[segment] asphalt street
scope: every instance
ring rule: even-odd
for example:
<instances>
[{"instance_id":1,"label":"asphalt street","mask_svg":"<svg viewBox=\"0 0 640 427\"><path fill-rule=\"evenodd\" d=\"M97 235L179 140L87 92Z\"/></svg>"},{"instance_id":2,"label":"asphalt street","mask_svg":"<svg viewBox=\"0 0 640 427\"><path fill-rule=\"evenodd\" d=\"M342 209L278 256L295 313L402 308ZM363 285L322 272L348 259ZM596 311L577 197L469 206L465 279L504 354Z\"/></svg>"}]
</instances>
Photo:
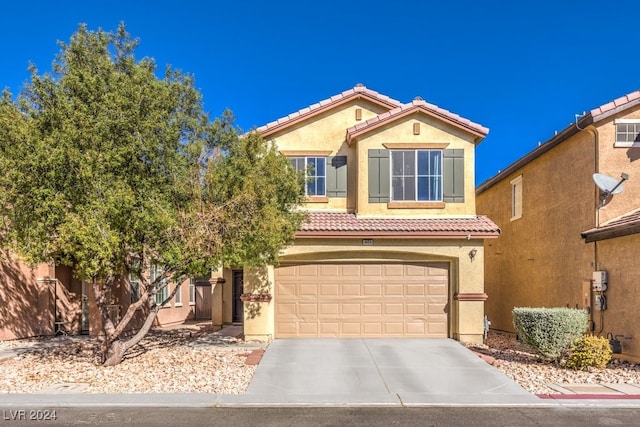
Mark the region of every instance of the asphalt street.
<instances>
[{"instance_id":1,"label":"asphalt street","mask_svg":"<svg viewBox=\"0 0 640 427\"><path fill-rule=\"evenodd\" d=\"M410 408L360 407L299 407L277 408L253 407L231 408L137 408L131 407L111 408L36 408L17 408L11 409L1 409L0 426L117 426L235 426L293 426L297 427L316 426L363 426L374 427L381 426L478 426L482 427L509 426L527 427L534 426L561 426L568 427L637 425L640 418L640 409L559 407L534 408L524 407L414 407ZM51 411L55 411L55 419L51 419ZM49 420L42 419L47 413Z\"/></svg>"}]
</instances>

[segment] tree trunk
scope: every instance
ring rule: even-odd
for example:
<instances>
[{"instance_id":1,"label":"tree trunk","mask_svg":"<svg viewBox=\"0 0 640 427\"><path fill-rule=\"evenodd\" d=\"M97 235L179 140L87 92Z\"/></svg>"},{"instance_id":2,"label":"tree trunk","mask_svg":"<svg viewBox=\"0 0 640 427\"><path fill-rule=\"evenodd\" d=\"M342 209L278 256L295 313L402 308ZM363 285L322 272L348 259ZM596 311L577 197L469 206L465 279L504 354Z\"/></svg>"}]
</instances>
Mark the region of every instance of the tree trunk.
<instances>
[{"instance_id":1,"label":"tree trunk","mask_svg":"<svg viewBox=\"0 0 640 427\"><path fill-rule=\"evenodd\" d=\"M118 339L109 343L106 339L104 343L108 343L105 349L106 360L104 361L103 366L115 366L123 361L125 353L131 348L140 342L146 335L151 328L157 316L160 306L155 306L150 312L144 323L137 333L129 339L125 341Z\"/></svg>"}]
</instances>

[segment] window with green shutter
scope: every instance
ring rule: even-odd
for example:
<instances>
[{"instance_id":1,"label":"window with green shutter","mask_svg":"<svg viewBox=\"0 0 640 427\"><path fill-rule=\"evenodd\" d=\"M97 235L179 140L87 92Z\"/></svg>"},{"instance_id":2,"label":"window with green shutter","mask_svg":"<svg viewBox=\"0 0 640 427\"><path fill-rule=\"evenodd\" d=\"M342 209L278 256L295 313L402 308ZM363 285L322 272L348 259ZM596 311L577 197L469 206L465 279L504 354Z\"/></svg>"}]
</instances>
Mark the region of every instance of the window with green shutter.
<instances>
[{"instance_id":1,"label":"window with green shutter","mask_svg":"<svg viewBox=\"0 0 640 427\"><path fill-rule=\"evenodd\" d=\"M392 201L433 201L449 203L464 203L464 149L389 150L383 149L369 149L368 154L368 165L369 203L384 203Z\"/></svg>"}]
</instances>

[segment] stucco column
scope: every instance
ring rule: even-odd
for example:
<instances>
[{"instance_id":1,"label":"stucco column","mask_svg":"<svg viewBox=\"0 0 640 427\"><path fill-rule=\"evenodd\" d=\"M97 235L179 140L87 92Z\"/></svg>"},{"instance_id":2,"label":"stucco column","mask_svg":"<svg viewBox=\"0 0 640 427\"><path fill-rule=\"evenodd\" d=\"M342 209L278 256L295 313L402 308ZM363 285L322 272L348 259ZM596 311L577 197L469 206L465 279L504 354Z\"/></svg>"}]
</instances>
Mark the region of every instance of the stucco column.
<instances>
[{"instance_id":1,"label":"stucco column","mask_svg":"<svg viewBox=\"0 0 640 427\"><path fill-rule=\"evenodd\" d=\"M211 308L211 312L212 326L214 330L220 330L223 325L223 297L222 299L223 292L222 292L224 284L227 281L222 277L212 277L209 281L211 284L211 302L212 300Z\"/></svg>"},{"instance_id":2,"label":"stucco column","mask_svg":"<svg viewBox=\"0 0 640 427\"><path fill-rule=\"evenodd\" d=\"M484 253L483 242L476 242L476 244L461 247L459 259L459 286L453 297L453 301L457 315L457 339L462 342L478 344L482 343L484 332L484 303L487 297L484 291Z\"/></svg>"},{"instance_id":3,"label":"stucco column","mask_svg":"<svg viewBox=\"0 0 640 427\"><path fill-rule=\"evenodd\" d=\"M242 299L244 306L244 335L246 340L265 341L271 341L274 337L274 304L272 300L274 290L273 288L274 270L273 266L266 266L257 268L248 268L244 270L244 293Z\"/></svg>"}]
</instances>

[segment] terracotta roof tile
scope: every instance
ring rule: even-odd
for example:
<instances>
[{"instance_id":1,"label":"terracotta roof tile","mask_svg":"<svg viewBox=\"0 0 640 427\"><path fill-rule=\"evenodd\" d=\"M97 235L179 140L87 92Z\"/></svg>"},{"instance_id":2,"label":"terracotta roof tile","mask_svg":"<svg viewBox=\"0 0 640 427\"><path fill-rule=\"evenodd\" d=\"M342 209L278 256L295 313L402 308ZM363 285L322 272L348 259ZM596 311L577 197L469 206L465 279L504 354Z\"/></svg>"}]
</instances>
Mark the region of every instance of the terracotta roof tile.
<instances>
[{"instance_id":1,"label":"terracotta roof tile","mask_svg":"<svg viewBox=\"0 0 640 427\"><path fill-rule=\"evenodd\" d=\"M311 212L307 221L302 225L301 230L297 233L297 237L329 235L334 236L344 235L391 236L414 237L463 238L470 235L475 238L484 237L497 237L500 232L499 227L485 216L455 217L405 218L359 218L354 214L350 213L318 212Z\"/></svg>"},{"instance_id":2,"label":"terracotta roof tile","mask_svg":"<svg viewBox=\"0 0 640 427\"><path fill-rule=\"evenodd\" d=\"M367 88L362 85L358 85L353 88L331 97L320 101L268 124L256 129L264 135L266 135L306 117L310 117L323 111L337 104L339 104L353 98L361 97L361 96L385 106L390 109L400 106L400 102L387 96Z\"/></svg>"},{"instance_id":3,"label":"terracotta roof tile","mask_svg":"<svg viewBox=\"0 0 640 427\"><path fill-rule=\"evenodd\" d=\"M640 102L640 91L635 91L630 93L600 106L591 110L590 113L592 116L594 121L600 120L609 116L609 115L625 109L634 105Z\"/></svg>"},{"instance_id":4,"label":"terracotta roof tile","mask_svg":"<svg viewBox=\"0 0 640 427\"><path fill-rule=\"evenodd\" d=\"M473 122L456 114L432 104L428 103L421 99L416 99L411 102L400 106L388 112L383 113L363 123L360 123L347 129L347 142L350 143L351 139L358 135L377 127L385 122L396 119L414 111L422 111L427 114L441 118L482 137L488 135L489 129L479 124Z\"/></svg>"},{"instance_id":5,"label":"terracotta roof tile","mask_svg":"<svg viewBox=\"0 0 640 427\"><path fill-rule=\"evenodd\" d=\"M581 233L583 237L594 235L609 235L609 233L616 231L628 229L635 227L640 226L640 209L625 214L620 217L611 220L600 226Z\"/></svg>"}]
</instances>

